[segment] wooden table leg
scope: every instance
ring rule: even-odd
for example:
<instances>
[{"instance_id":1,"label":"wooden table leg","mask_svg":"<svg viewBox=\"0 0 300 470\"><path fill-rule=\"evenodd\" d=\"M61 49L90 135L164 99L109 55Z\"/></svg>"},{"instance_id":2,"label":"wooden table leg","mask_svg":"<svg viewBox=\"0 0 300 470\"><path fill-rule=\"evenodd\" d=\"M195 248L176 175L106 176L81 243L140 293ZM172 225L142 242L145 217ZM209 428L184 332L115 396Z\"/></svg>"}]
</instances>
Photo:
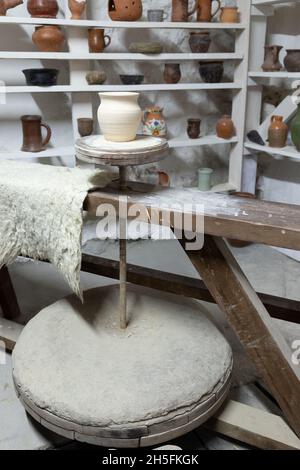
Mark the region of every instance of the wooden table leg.
<instances>
[{"instance_id":1,"label":"wooden table leg","mask_svg":"<svg viewBox=\"0 0 300 470\"><path fill-rule=\"evenodd\" d=\"M3 312L3 316L8 319L14 319L20 315L20 309L18 304L17 299L13 286L9 273L8 269L5 265L0 271L0 303Z\"/></svg>"},{"instance_id":2,"label":"wooden table leg","mask_svg":"<svg viewBox=\"0 0 300 470\"><path fill-rule=\"evenodd\" d=\"M292 362L292 353L286 342L270 317L267 311L230 251L226 242L220 238L206 236L204 247L201 251L185 251L226 317L229 323L239 338L245 349L261 374L264 380L280 406L286 418L296 434L300 437L300 367L295 366Z\"/></svg>"}]
</instances>

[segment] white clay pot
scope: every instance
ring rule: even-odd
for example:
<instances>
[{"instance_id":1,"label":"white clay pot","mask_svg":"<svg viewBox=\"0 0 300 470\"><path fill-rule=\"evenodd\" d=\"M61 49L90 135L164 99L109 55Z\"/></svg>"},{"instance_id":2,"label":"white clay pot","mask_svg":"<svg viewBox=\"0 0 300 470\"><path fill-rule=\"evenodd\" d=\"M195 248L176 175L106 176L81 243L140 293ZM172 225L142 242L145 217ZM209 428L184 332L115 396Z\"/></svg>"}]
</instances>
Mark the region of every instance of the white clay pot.
<instances>
[{"instance_id":1,"label":"white clay pot","mask_svg":"<svg viewBox=\"0 0 300 470\"><path fill-rule=\"evenodd\" d=\"M105 93L99 93L101 103L98 112L98 118L101 131L106 140L117 142L127 142L135 140L138 128L141 122L142 116L142 112L138 102L139 93L131 92L107 92Z\"/></svg>"}]
</instances>

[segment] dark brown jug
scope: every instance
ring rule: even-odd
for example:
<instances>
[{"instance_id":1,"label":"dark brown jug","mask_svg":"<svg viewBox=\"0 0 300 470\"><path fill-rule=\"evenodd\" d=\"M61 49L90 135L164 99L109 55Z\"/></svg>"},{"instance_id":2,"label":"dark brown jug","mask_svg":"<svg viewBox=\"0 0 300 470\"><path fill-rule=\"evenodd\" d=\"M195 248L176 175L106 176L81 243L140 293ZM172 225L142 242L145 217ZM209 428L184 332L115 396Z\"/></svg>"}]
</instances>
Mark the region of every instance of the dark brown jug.
<instances>
[{"instance_id":1,"label":"dark brown jug","mask_svg":"<svg viewBox=\"0 0 300 470\"><path fill-rule=\"evenodd\" d=\"M172 16L171 18L173 22L187 22L190 16L194 14L197 8L198 2L198 0L195 0L195 4L191 10L189 10L189 0L172 0Z\"/></svg>"},{"instance_id":2,"label":"dark brown jug","mask_svg":"<svg viewBox=\"0 0 300 470\"><path fill-rule=\"evenodd\" d=\"M46 124L42 122L41 116L35 115L26 115L21 117L23 134L23 145L21 150L25 152L39 152L43 151L50 140L51 136L51 131L50 127ZM43 127L46 128L47 132L46 138L43 140L41 128Z\"/></svg>"}]
</instances>

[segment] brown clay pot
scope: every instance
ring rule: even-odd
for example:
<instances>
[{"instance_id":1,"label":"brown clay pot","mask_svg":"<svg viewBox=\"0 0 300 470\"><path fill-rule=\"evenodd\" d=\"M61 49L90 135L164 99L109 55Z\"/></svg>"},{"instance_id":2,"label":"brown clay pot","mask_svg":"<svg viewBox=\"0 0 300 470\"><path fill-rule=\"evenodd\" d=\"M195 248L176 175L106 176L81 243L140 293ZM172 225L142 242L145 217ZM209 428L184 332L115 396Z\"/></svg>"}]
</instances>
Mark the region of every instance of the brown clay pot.
<instances>
[{"instance_id":1,"label":"brown clay pot","mask_svg":"<svg viewBox=\"0 0 300 470\"><path fill-rule=\"evenodd\" d=\"M57 15L59 10L58 4L56 0L28 0L27 5L27 9L31 17L52 18L56 18Z\"/></svg>"},{"instance_id":2,"label":"brown clay pot","mask_svg":"<svg viewBox=\"0 0 300 470\"><path fill-rule=\"evenodd\" d=\"M220 138L227 139L231 139L235 134L235 127L233 122L230 117L231 116L225 115L220 119L218 121L216 127L217 136Z\"/></svg>"},{"instance_id":3,"label":"brown clay pot","mask_svg":"<svg viewBox=\"0 0 300 470\"><path fill-rule=\"evenodd\" d=\"M87 2L84 0L68 0L68 5L71 12L71 19L80 20L86 8L86 6Z\"/></svg>"},{"instance_id":4,"label":"brown clay pot","mask_svg":"<svg viewBox=\"0 0 300 470\"><path fill-rule=\"evenodd\" d=\"M128 0L108 0L108 13L110 17L113 21L136 21L140 19L142 15L143 9L141 0L134 0L136 1Z\"/></svg>"},{"instance_id":5,"label":"brown clay pot","mask_svg":"<svg viewBox=\"0 0 300 470\"><path fill-rule=\"evenodd\" d=\"M288 127L283 121L283 116L272 115L271 119L271 123L269 127L268 134L269 147L281 148L285 146L286 144L288 133Z\"/></svg>"},{"instance_id":6,"label":"brown clay pot","mask_svg":"<svg viewBox=\"0 0 300 470\"><path fill-rule=\"evenodd\" d=\"M287 54L284 59L284 63L285 67L288 72L300 72L300 49L289 49L285 51L287 52Z\"/></svg>"},{"instance_id":7,"label":"brown clay pot","mask_svg":"<svg viewBox=\"0 0 300 470\"><path fill-rule=\"evenodd\" d=\"M220 22L225 23L238 23L239 21L239 12L238 7L222 7L221 9Z\"/></svg>"},{"instance_id":8,"label":"brown clay pot","mask_svg":"<svg viewBox=\"0 0 300 470\"><path fill-rule=\"evenodd\" d=\"M263 71L270 72L276 71L280 71L282 68L282 66L279 60L279 54L282 48L282 46L274 45L270 45L272 46L265 46L265 58L264 62L262 66Z\"/></svg>"},{"instance_id":9,"label":"brown clay pot","mask_svg":"<svg viewBox=\"0 0 300 470\"><path fill-rule=\"evenodd\" d=\"M79 118L77 119L78 129L78 133L79 133L81 137L89 136L93 133L94 123L93 119L91 118Z\"/></svg>"},{"instance_id":10,"label":"brown clay pot","mask_svg":"<svg viewBox=\"0 0 300 470\"><path fill-rule=\"evenodd\" d=\"M32 37L34 43L40 51L45 52L58 52L60 51L65 40L65 37L60 27L56 26L48 25L36 27Z\"/></svg>"},{"instance_id":11,"label":"brown clay pot","mask_svg":"<svg viewBox=\"0 0 300 470\"><path fill-rule=\"evenodd\" d=\"M93 29L88 29L88 37L89 51L92 53L98 53L103 52L105 48L109 46L111 42L111 37L107 35L104 34L104 29L95 28Z\"/></svg>"},{"instance_id":12,"label":"brown clay pot","mask_svg":"<svg viewBox=\"0 0 300 470\"><path fill-rule=\"evenodd\" d=\"M50 140L51 136L51 130L49 126L43 122L41 116L37 115L26 115L21 117L22 126L23 134L23 144L21 150L25 152L38 152L43 151ZM42 127L46 128L47 134L45 139L42 138L42 134L41 129Z\"/></svg>"},{"instance_id":13,"label":"brown clay pot","mask_svg":"<svg viewBox=\"0 0 300 470\"><path fill-rule=\"evenodd\" d=\"M201 119L188 119L188 122L187 133L190 139L195 139L199 138L200 134Z\"/></svg>"},{"instance_id":14,"label":"brown clay pot","mask_svg":"<svg viewBox=\"0 0 300 470\"><path fill-rule=\"evenodd\" d=\"M221 1L219 0L198 0L197 17L197 21L202 22L211 22L214 16L217 14L221 7ZM216 9L212 12L213 3L215 2L218 4Z\"/></svg>"},{"instance_id":15,"label":"brown clay pot","mask_svg":"<svg viewBox=\"0 0 300 470\"><path fill-rule=\"evenodd\" d=\"M249 242L233 239L228 239L228 243L229 242L231 246L239 248L245 247L251 245L251 243ZM236 197L248 199L252 199L252 200L256 199L256 196L254 194L246 192L236 192L231 195L232 197Z\"/></svg>"},{"instance_id":16,"label":"brown clay pot","mask_svg":"<svg viewBox=\"0 0 300 470\"><path fill-rule=\"evenodd\" d=\"M195 53L207 53L209 49L211 42L210 33L206 31L201 31L203 32L192 32L190 33L189 44L192 52Z\"/></svg>"},{"instance_id":17,"label":"brown clay pot","mask_svg":"<svg viewBox=\"0 0 300 470\"><path fill-rule=\"evenodd\" d=\"M171 63L169 64L165 64L164 75L164 81L169 84L175 84L179 82L181 78L181 75L180 64L175 64Z\"/></svg>"},{"instance_id":18,"label":"brown clay pot","mask_svg":"<svg viewBox=\"0 0 300 470\"><path fill-rule=\"evenodd\" d=\"M199 0L195 0L194 6L190 11L189 8L189 0L172 0L172 13L171 20L174 22L187 22L190 16L194 14L197 8L197 1Z\"/></svg>"},{"instance_id":19,"label":"brown clay pot","mask_svg":"<svg viewBox=\"0 0 300 470\"><path fill-rule=\"evenodd\" d=\"M23 2L23 0L0 0L0 16L6 16L6 14L7 10L8 10L22 4Z\"/></svg>"}]
</instances>

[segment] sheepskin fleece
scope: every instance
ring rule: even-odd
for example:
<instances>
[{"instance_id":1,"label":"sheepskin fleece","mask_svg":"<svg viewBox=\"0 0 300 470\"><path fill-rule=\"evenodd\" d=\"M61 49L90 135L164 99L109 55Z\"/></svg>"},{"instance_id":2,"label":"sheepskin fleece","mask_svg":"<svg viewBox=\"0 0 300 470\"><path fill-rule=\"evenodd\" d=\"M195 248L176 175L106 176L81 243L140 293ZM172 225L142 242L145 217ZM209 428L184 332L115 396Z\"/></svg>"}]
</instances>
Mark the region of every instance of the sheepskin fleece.
<instances>
[{"instance_id":1,"label":"sheepskin fleece","mask_svg":"<svg viewBox=\"0 0 300 470\"><path fill-rule=\"evenodd\" d=\"M41 260L48 260L60 270L74 292L81 297L80 280L81 254L81 238L83 219L83 202L89 189L96 186L104 187L108 181L108 176L104 171L78 168L57 167L43 164L8 161L0 162L0 267L12 263L18 255L22 255Z\"/></svg>"}]
</instances>

